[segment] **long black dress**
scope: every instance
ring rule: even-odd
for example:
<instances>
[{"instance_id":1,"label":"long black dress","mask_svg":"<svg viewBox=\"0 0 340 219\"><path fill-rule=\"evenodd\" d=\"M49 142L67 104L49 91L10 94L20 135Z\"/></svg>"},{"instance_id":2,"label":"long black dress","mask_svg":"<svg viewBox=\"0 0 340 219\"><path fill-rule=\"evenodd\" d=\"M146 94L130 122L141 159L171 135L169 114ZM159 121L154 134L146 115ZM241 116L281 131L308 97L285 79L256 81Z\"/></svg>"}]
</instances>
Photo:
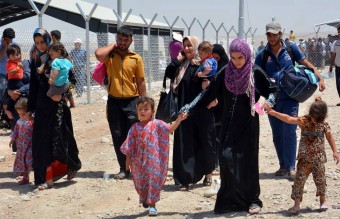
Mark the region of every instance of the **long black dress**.
<instances>
[{"instance_id":1,"label":"long black dress","mask_svg":"<svg viewBox=\"0 0 340 219\"><path fill-rule=\"evenodd\" d=\"M185 186L196 183L201 180L203 176L211 173L214 169L214 163L215 153L214 149L215 139L214 119L213 112L202 107L194 116L189 116L186 120L182 121L180 126L176 130L174 134L173 165L173 170L175 183ZM185 104L190 103L202 90L201 85L203 81L194 75L198 69L198 65L189 64L183 77L177 88L178 100L178 109L182 108ZM166 68L165 75L172 80L176 75L180 66L180 62L175 58Z\"/></svg>"},{"instance_id":2,"label":"long black dress","mask_svg":"<svg viewBox=\"0 0 340 219\"><path fill-rule=\"evenodd\" d=\"M46 181L46 169L53 161L57 160L67 165L69 171L81 169L81 162L78 156L79 152L77 146L73 133L73 129L70 109L69 108L64 101L55 102L46 95L49 88L48 77L44 74L38 74L35 60L32 60L31 65L31 69L30 86L28 102L28 112L34 112L34 122L32 140L33 168L34 170L35 185L39 185ZM46 74L48 74L50 69L46 69Z\"/></svg>"},{"instance_id":3,"label":"long black dress","mask_svg":"<svg viewBox=\"0 0 340 219\"><path fill-rule=\"evenodd\" d=\"M248 210L251 204L256 204L262 207L262 202L259 198L260 193L259 174L258 156L259 150L259 118L257 113L252 117L248 94L235 95L226 88L224 80L225 74L221 73L213 80L200 100L190 113L195 113L195 111L208 103L218 96L223 99L223 112L221 134L221 150L219 155L220 161L220 168L221 186L218 192L214 211L217 213L222 213L231 211ZM278 94L277 89L268 79L264 73L257 68L254 68L254 75L256 92L255 99L257 102L260 96L268 97L270 93Z\"/></svg>"}]
</instances>

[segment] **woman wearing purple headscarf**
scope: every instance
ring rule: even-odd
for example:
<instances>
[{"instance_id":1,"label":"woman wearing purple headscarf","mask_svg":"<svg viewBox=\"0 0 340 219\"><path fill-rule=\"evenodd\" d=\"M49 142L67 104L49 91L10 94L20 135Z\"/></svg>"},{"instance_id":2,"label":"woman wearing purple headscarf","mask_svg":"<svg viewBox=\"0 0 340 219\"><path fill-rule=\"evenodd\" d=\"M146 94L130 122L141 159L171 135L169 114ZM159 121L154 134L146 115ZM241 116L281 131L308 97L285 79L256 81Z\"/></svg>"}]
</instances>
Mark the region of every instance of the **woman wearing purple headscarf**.
<instances>
[{"instance_id":1,"label":"woman wearing purple headscarf","mask_svg":"<svg viewBox=\"0 0 340 219\"><path fill-rule=\"evenodd\" d=\"M260 192L258 159L259 147L259 117L252 108L261 95L273 104L278 93L276 88L261 69L253 64L251 60L251 51L247 43L241 39L235 39L230 46L230 53L231 61L228 63L224 74L220 74L214 78L198 103L189 112L189 114L194 113L200 108L205 106L217 97L223 100L223 107L222 126L220 135L221 143L221 147L219 155L220 167L221 186L218 192L214 211L217 213L223 213L233 211L247 211L251 214L259 213L262 207L262 202L259 198Z\"/></svg>"}]
</instances>

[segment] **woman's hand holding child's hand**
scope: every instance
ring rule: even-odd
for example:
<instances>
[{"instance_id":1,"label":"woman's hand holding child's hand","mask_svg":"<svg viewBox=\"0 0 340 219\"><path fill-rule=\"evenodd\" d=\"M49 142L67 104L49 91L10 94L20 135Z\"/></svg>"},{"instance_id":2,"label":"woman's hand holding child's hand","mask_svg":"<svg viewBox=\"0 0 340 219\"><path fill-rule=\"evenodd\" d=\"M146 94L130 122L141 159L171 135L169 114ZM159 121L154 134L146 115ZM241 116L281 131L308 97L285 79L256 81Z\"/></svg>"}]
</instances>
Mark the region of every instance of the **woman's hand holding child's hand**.
<instances>
[{"instance_id":1,"label":"woman's hand holding child's hand","mask_svg":"<svg viewBox=\"0 0 340 219\"><path fill-rule=\"evenodd\" d=\"M185 120L188 116L186 113L182 113L178 115L178 117L179 121L181 121Z\"/></svg>"}]
</instances>

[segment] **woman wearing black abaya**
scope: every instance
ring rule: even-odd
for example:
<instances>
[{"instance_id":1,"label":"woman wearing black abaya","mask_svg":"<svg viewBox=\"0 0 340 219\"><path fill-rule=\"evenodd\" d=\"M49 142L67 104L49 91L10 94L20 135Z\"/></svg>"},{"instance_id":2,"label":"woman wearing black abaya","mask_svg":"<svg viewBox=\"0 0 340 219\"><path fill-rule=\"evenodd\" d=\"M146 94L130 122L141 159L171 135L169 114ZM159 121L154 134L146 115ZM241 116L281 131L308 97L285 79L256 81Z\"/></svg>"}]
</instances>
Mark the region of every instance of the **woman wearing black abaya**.
<instances>
[{"instance_id":1,"label":"woman wearing black abaya","mask_svg":"<svg viewBox=\"0 0 340 219\"><path fill-rule=\"evenodd\" d=\"M219 174L219 156L218 156L220 148L220 139L219 137L222 124L223 104L223 100L219 97L218 100L219 104L213 108L212 108L214 115L215 122L216 142L216 148L215 165L215 169L214 174L217 175ZM225 68L229 61L228 55L226 54L225 50L222 45L218 44L214 44L213 47L212 54L213 58L217 61L218 65L217 71L217 75L223 73Z\"/></svg>"},{"instance_id":2,"label":"woman wearing black abaya","mask_svg":"<svg viewBox=\"0 0 340 219\"><path fill-rule=\"evenodd\" d=\"M205 176L204 185L211 185L211 174L214 169L214 153L215 133L213 112L204 108L195 114L182 122L178 129L177 128L174 135L173 168L175 183L180 185L180 190L183 191L191 189L193 184L197 183L199 181ZM180 52L178 57L167 66L165 73L166 77L176 80L174 87L178 97L178 105L179 109L187 103L192 101L202 90L201 85L203 80L194 75L199 67L199 60L196 59L197 55L198 41L196 37L189 36L183 38L184 57Z\"/></svg>"},{"instance_id":3,"label":"woman wearing black abaya","mask_svg":"<svg viewBox=\"0 0 340 219\"><path fill-rule=\"evenodd\" d=\"M48 54L48 46L51 42L51 38L48 32L42 28L37 28L34 32L33 36L34 42L34 47L31 52L31 72L27 114L31 116L34 112L34 123L32 141L33 164L35 183L39 190L43 190L51 187L54 182L67 174L67 179L72 179L81 167L81 163L79 159L77 145L74 137L70 110L64 101L56 102L46 95L49 88L48 80L51 68L50 67L51 60ZM38 73L38 68L44 66L42 73Z\"/></svg>"},{"instance_id":4,"label":"woman wearing black abaya","mask_svg":"<svg viewBox=\"0 0 340 219\"><path fill-rule=\"evenodd\" d=\"M230 54L231 60L227 65L224 73L220 74L211 81L210 85L194 108L189 111L189 114L195 114L198 109L203 108L218 96L223 100L223 112L221 134L220 168L221 186L218 192L214 212L221 213L232 211L241 211L245 210L252 214L259 213L262 207L262 202L259 198L260 192L258 159L259 147L259 118L252 108L261 95L265 97L272 105L275 104L275 99L278 93L276 87L272 84L263 71L258 68L252 66L250 46L243 40L239 39L235 39L230 46Z\"/></svg>"}]
</instances>

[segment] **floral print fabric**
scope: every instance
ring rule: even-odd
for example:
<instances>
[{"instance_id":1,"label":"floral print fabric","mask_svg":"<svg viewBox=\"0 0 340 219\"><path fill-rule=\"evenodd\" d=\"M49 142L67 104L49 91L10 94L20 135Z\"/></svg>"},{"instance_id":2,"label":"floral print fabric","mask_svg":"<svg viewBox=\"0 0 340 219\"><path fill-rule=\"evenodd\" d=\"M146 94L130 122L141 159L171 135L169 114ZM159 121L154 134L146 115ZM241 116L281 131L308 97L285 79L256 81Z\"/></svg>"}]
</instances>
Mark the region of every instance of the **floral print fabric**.
<instances>
[{"instance_id":1,"label":"floral print fabric","mask_svg":"<svg viewBox=\"0 0 340 219\"><path fill-rule=\"evenodd\" d=\"M13 171L17 173L18 174L20 174L27 171L32 171L32 140L33 122L31 121L25 121L21 119L19 119L16 124L13 131L10 136L10 137L16 141L17 150L16 157L14 163Z\"/></svg>"},{"instance_id":2,"label":"floral print fabric","mask_svg":"<svg viewBox=\"0 0 340 219\"><path fill-rule=\"evenodd\" d=\"M121 147L122 154L129 154L131 157L131 161L130 166L133 180L136 190L140 197L140 203L152 204L160 200L160 193L165 182L168 169L169 145L169 133L170 125L160 120L154 119L145 124L138 122L133 124L129 131L127 138Z\"/></svg>"}]
</instances>

